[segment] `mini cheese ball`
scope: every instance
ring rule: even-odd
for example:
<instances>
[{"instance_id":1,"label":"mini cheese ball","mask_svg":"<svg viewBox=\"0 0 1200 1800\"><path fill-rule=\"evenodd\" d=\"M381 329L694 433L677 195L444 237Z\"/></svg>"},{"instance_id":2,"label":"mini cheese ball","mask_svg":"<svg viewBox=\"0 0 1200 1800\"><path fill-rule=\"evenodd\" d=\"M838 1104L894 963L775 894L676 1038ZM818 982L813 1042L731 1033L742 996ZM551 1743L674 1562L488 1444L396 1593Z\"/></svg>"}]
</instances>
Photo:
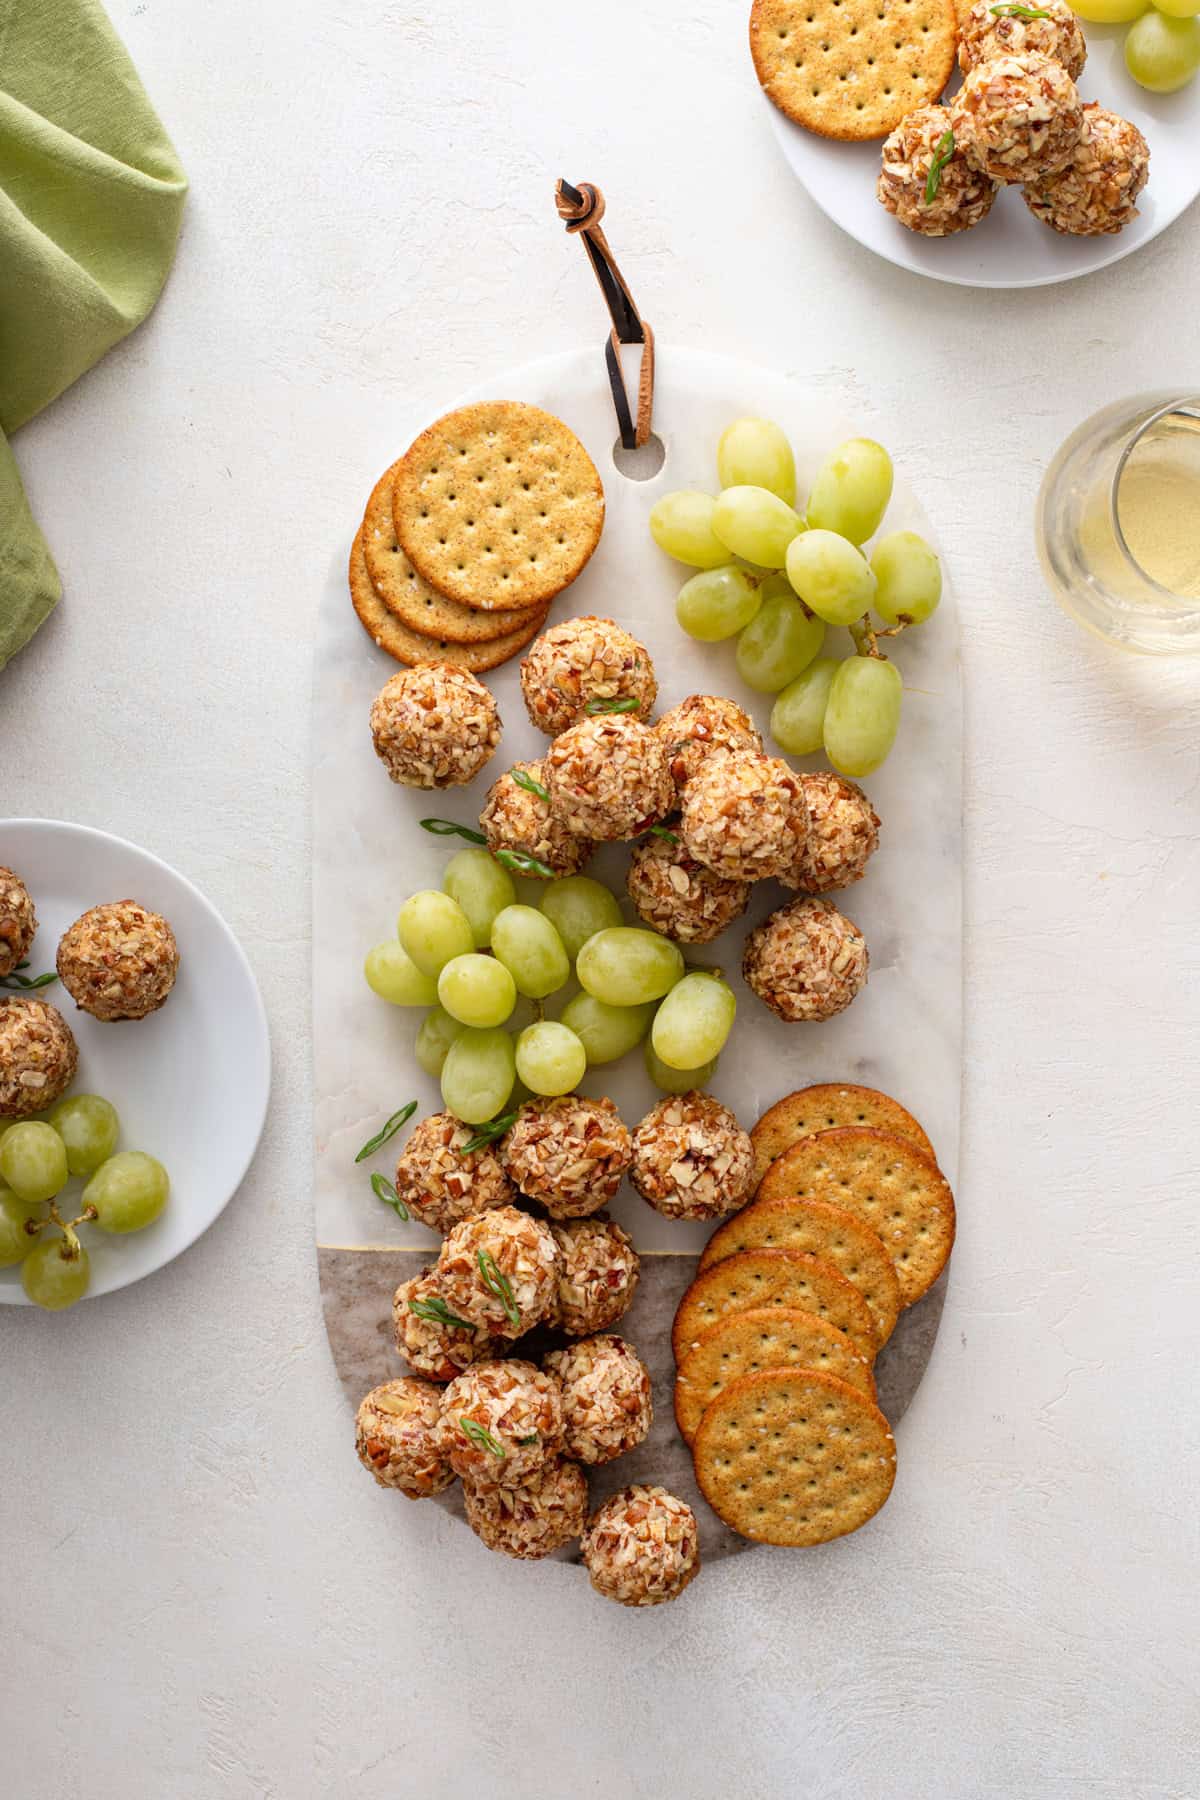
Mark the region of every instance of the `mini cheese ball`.
<instances>
[{"instance_id":1,"label":"mini cheese ball","mask_svg":"<svg viewBox=\"0 0 1200 1800\"><path fill-rule=\"evenodd\" d=\"M645 1364L630 1345L619 1336L608 1334L588 1337L546 1356L543 1367L561 1382L566 1453L586 1465L601 1465L634 1449L648 1437L653 1421L652 1382Z\"/></svg>"},{"instance_id":2,"label":"mini cheese ball","mask_svg":"<svg viewBox=\"0 0 1200 1800\"><path fill-rule=\"evenodd\" d=\"M634 1153L631 1181L644 1200L665 1217L684 1219L711 1219L736 1210L748 1200L753 1183L754 1153L749 1135L740 1127L734 1113L710 1096L695 1090L661 1099L639 1124L633 1137Z\"/></svg>"},{"instance_id":3,"label":"mini cheese ball","mask_svg":"<svg viewBox=\"0 0 1200 1800\"><path fill-rule=\"evenodd\" d=\"M800 775L782 760L752 750L716 754L706 760L685 790L679 833L682 846L691 857L727 880L750 882L785 875L798 859L807 835L807 807Z\"/></svg>"},{"instance_id":4,"label":"mini cheese ball","mask_svg":"<svg viewBox=\"0 0 1200 1800\"><path fill-rule=\"evenodd\" d=\"M605 1214L554 1224L551 1228L559 1252L557 1303L551 1322L568 1336L578 1337L605 1330L625 1314L632 1303L640 1276L640 1259L629 1235Z\"/></svg>"},{"instance_id":5,"label":"mini cheese ball","mask_svg":"<svg viewBox=\"0 0 1200 1800\"><path fill-rule=\"evenodd\" d=\"M666 752L654 729L626 714L587 716L556 739L544 762L552 810L566 828L579 837L604 842L633 838L672 809L674 793Z\"/></svg>"},{"instance_id":6,"label":"mini cheese ball","mask_svg":"<svg viewBox=\"0 0 1200 1800\"><path fill-rule=\"evenodd\" d=\"M446 1237L434 1272L438 1290L452 1312L500 1338L511 1339L529 1331L554 1309L557 1290L557 1247L547 1225L511 1206L500 1206L459 1222Z\"/></svg>"},{"instance_id":7,"label":"mini cheese ball","mask_svg":"<svg viewBox=\"0 0 1200 1800\"><path fill-rule=\"evenodd\" d=\"M458 1319L442 1297L434 1272L429 1269L397 1287L393 1299L393 1320L396 1349L416 1375L438 1384L448 1383L478 1361L502 1353L501 1341L468 1321Z\"/></svg>"},{"instance_id":8,"label":"mini cheese ball","mask_svg":"<svg viewBox=\"0 0 1200 1800\"><path fill-rule=\"evenodd\" d=\"M582 1557L594 1589L603 1597L629 1607L655 1606L677 1598L700 1570L698 1526L691 1507L659 1485L638 1485L624 1488L609 1498L589 1519L581 1540Z\"/></svg>"},{"instance_id":9,"label":"mini cheese ball","mask_svg":"<svg viewBox=\"0 0 1200 1800\"><path fill-rule=\"evenodd\" d=\"M563 1452L563 1411L561 1387L558 1380L524 1359L485 1361L460 1374L444 1391L438 1444L456 1474L476 1485L511 1484L529 1479Z\"/></svg>"},{"instance_id":10,"label":"mini cheese ball","mask_svg":"<svg viewBox=\"0 0 1200 1800\"><path fill-rule=\"evenodd\" d=\"M802 778L808 809L809 829L805 847L796 865L786 876L786 884L813 896L844 889L861 879L878 844L880 821L864 791L854 783L830 770L803 774Z\"/></svg>"},{"instance_id":11,"label":"mini cheese ball","mask_svg":"<svg viewBox=\"0 0 1200 1800\"><path fill-rule=\"evenodd\" d=\"M631 1138L611 1099L592 1099L573 1094L549 1099L534 1099L521 1106L515 1122L501 1143L505 1170L523 1194L540 1205L556 1220L588 1216L614 1199L631 1160Z\"/></svg>"},{"instance_id":12,"label":"mini cheese ball","mask_svg":"<svg viewBox=\"0 0 1200 1800\"><path fill-rule=\"evenodd\" d=\"M761 735L744 709L724 696L698 694L690 696L663 714L656 723L655 729L667 752L671 775L678 792L682 793L688 782L710 755L719 750L763 750Z\"/></svg>"},{"instance_id":13,"label":"mini cheese ball","mask_svg":"<svg viewBox=\"0 0 1200 1800\"><path fill-rule=\"evenodd\" d=\"M758 997L784 1022L819 1022L835 1016L849 1005L867 981L868 955L866 941L859 929L827 900L806 897L772 913L747 939L743 961L743 977Z\"/></svg>"},{"instance_id":14,"label":"mini cheese ball","mask_svg":"<svg viewBox=\"0 0 1200 1800\"><path fill-rule=\"evenodd\" d=\"M580 1536L587 1518L588 1496L587 1477L578 1463L555 1459L521 1483L484 1485L463 1482L466 1522L489 1549L522 1560L541 1560Z\"/></svg>"},{"instance_id":15,"label":"mini cheese ball","mask_svg":"<svg viewBox=\"0 0 1200 1800\"><path fill-rule=\"evenodd\" d=\"M989 178L1000 183L1025 183L1059 170L1070 160L1083 128L1083 106L1073 81L1062 66L1045 55L1000 55L971 68L949 110L957 147Z\"/></svg>"},{"instance_id":16,"label":"mini cheese ball","mask_svg":"<svg viewBox=\"0 0 1200 1800\"><path fill-rule=\"evenodd\" d=\"M142 1019L163 1006L174 985L181 960L173 931L165 918L129 899L90 908L66 931L58 946L57 969L61 982L80 1008L103 1022Z\"/></svg>"},{"instance_id":17,"label":"mini cheese ball","mask_svg":"<svg viewBox=\"0 0 1200 1800\"><path fill-rule=\"evenodd\" d=\"M27 957L32 946L37 928L36 912L32 899L20 878L9 868L0 865L0 978L10 975Z\"/></svg>"},{"instance_id":18,"label":"mini cheese ball","mask_svg":"<svg viewBox=\"0 0 1200 1800\"><path fill-rule=\"evenodd\" d=\"M48 1002L29 996L0 997L0 1119L8 1122L30 1118L58 1100L70 1084L77 1070L78 1054L75 1038L60 1012Z\"/></svg>"},{"instance_id":19,"label":"mini cheese ball","mask_svg":"<svg viewBox=\"0 0 1200 1800\"><path fill-rule=\"evenodd\" d=\"M1077 81L1087 60L1086 40L1078 19L1065 0L1039 0L1025 9L1043 16L1023 17L1019 11L993 10L992 0L978 0L960 16L958 55L959 65L964 74L982 62L1004 55L1040 55L1058 62L1072 79Z\"/></svg>"},{"instance_id":20,"label":"mini cheese ball","mask_svg":"<svg viewBox=\"0 0 1200 1800\"><path fill-rule=\"evenodd\" d=\"M750 895L750 883L720 876L688 854L675 835L672 839L651 835L634 847L626 880L627 891L641 919L658 932L678 942L700 944L711 942L746 910Z\"/></svg>"},{"instance_id":21,"label":"mini cheese ball","mask_svg":"<svg viewBox=\"0 0 1200 1800\"><path fill-rule=\"evenodd\" d=\"M586 716L589 703L622 700L636 701L630 715L648 719L657 695L657 680L647 649L612 619L583 616L557 623L537 638L520 665L521 690L531 723L549 736L556 736Z\"/></svg>"},{"instance_id":22,"label":"mini cheese ball","mask_svg":"<svg viewBox=\"0 0 1200 1800\"><path fill-rule=\"evenodd\" d=\"M540 876L536 870L522 870L536 879L562 878L578 873L591 857L594 847L589 840L570 831L538 793L513 779L519 773L543 788L546 784L545 760L519 762L490 786L479 821L491 853L508 850L533 859L551 871L550 876Z\"/></svg>"},{"instance_id":23,"label":"mini cheese ball","mask_svg":"<svg viewBox=\"0 0 1200 1800\"><path fill-rule=\"evenodd\" d=\"M387 1381L367 1394L359 1406L356 1418L356 1448L359 1459L380 1486L399 1490L411 1499L429 1498L448 1488L455 1475L439 1446L438 1436L441 1428L441 1392L428 1383L408 1377Z\"/></svg>"},{"instance_id":24,"label":"mini cheese ball","mask_svg":"<svg viewBox=\"0 0 1200 1800\"><path fill-rule=\"evenodd\" d=\"M931 105L918 108L903 118L885 141L876 191L879 202L906 228L926 237L941 238L973 228L990 212L999 186L970 162L959 145L944 162L951 123L947 108ZM941 163L930 194L931 173L936 160Z\"/></svg>"},{"instance_id":25,"label":"mini cheese ball","mask_svg":"<svg viewBox=\"0 0 1200 1800\"><path fill-rule=\"evenodd\" d=\"M497 706L489 690L471 673L448 664L431 661L399 672L386 683L371 708L370 725L375 750L394 783L424 789L440 789L470 783L490 759L500 741L501 729Z\"/></svg>"},{"instance_id":26,"label":"mini cheese ball","mask_svg":"<svg viewBox=\"0 0 1200 1800\"><path fill-rule=\"evenodd\" d=\"M1093 103L1084 106L1084 129L1071 159L1064 168L1023 188L1024 201L1034 216L1061 234L1084 236L1115 234L1139 215L1136 202L1148 180L1150 152L1145 137L1133 123Z\"/></svg>"},{"instance_id":27,"label":"mini cheese ball","mask_svg":"<svg viewBox=\"0 0 1200 1800\"><path fill-rule=\"evenodd\" d=\"M413 1129L397 1161L394 1182L398 1196L413 1216L443 1236L464 1219L513 1202L517 1194L491 1144L463 1153L476 1131L445 1111L427 1117Z\"/></svg>"}]
</instances>

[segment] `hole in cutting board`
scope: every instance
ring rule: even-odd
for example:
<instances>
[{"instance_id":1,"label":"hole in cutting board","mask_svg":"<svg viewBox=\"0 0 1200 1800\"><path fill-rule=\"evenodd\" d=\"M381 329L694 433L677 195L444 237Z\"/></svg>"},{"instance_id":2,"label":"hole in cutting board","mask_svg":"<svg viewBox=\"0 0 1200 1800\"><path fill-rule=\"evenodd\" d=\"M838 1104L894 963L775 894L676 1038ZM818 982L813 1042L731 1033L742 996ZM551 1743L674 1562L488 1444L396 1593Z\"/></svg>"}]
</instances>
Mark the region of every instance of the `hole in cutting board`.
<instances>
[{"instance_id":1,"label":"hole in cutting board","mask_svg":"<svg viewBox=\"0 0 1200 1800\"><path fill-rule=\"evenodd\" d=\"M628 479L635 481L647 481L657 475L664 465L666 454L665 446L659 437L652 433L645 444L631 449L625 447L619 437L614 444L611 458L619 472Z\"/></svg>"}]
</instances>

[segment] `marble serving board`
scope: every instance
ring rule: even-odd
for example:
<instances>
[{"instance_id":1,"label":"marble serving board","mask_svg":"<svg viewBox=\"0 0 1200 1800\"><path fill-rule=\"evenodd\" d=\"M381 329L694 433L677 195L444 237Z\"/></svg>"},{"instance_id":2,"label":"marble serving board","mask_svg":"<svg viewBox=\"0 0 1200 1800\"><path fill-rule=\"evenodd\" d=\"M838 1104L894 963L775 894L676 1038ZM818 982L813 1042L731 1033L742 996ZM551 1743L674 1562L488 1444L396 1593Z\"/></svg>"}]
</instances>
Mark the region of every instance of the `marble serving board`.
<instances>
[{"instance_id":1,"label":"marble serving board","mask_svg":"<svg viewBox=\"0 0 1200 1800\"><path fill-rule=\"evenodd\" d=\"M344 571L356 519L333 558L319 618L314 696L313 990L315 1087L315 1206L321 1285L329 1340L351 1406L376 1383L405 1372L391 1342L390 1299L396 1284L436 1258L437 1237L416 1223L403 1224L371 1193L370 1168L391 1169L396 1143L367 1166L353 1163L358 1148L400 1104L415 1096L423 1114L441 1109L437 1085L420 1071L411 1052L421 1013L387 1006L368 991L360 973L367 948L393 933L400 904L417 887L436 886L457 842L421 831L417 820L431 812L475 825L488 784L514 761L543 754L547 740L529 724L520 698L517 660L486 677L502 711L503 741L492 763L472 786L431 796L392 785L372 749L367 717L375 694L397 667L364 633L350 606ZM688 959L722 967L737 991L739 1016L710 1088L748 1128L781 1094L819 1080L858 1081L894 1094L922 1120L953 1186L958 1161L962 1016L961 698L956 607L949 583L937 615L894 647L907 686L900 736L888 763L864 784L882 820L881 844L864 880L840 899L869 940L869 985L844 1014L822 1025L784 1025L740 981L741 946L748 931L788 896L771 882L756 888L746 919ZM659 679L659 711L694 692L728 693L767 727L771 697L752 695L737 676L732 645L693 644L677 627L672 604L686 572L655 548L646 517L660 495L681 487L715 489L715 447L724 424L747 413L773 417L790 433L803 494L826 451L855 431L886 436L872 421L847 417L824 391L797 386L765 370L701 352L659 347L654 422L666 459L652 479L633 479L614 464L616 429L601 354L591 349L540 361L490 381L464 399L524 399L560 415L581 437L601 474L608 504L604 538L581 578L555 602L552 618L592 613L614 618L648 645ZM642 1278L634 1306L617 1328L636 1345L654 1377L656 1418L651 1436L637 1452L593 1473L594 1500L634 1479L659 1480L694 1504L708 1557L750 1547L725 1529L701 1500L672 1411L671 1319L709 1231L659 1217L626 1185L612 1210L642 1252ZM932 1349L944 1300L945 1276L919 1305L904 1314L877 1367L881 1406L896 1425L917 1388ZM631 1127L657 1100L637 1053L586 1078L583 1092L610 1095ZM900 479L883 529L910 527L932 535L918 504ZM622 894L628 849L610 845L588 868ZM397 436L396 455L426 421L413 418ZM849 651L847 634L830 631L830 652ZM461 1512L457 1486L438 1502ZM363 500L377 472L364 469Z\"/></svg>"}]
</instances>

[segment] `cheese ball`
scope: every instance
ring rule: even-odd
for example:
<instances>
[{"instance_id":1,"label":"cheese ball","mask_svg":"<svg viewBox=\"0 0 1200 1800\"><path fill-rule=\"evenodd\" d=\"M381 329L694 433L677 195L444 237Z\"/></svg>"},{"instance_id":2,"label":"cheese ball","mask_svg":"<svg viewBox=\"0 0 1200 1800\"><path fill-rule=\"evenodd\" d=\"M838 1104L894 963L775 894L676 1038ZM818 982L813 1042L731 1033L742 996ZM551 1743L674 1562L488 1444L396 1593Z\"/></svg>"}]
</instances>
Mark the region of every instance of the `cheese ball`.
<instances>
[{"instance_id":1,"label":"cheese ball","mask_svg":"<svg viewBox=\"0 0 1200 1800\"><path fill-rule=\"evenodd\" d=\"M603 842L633 838L672 809L674 793L666 752L654 729L631 716L616 714L587 717L555 739L546 759L546 783L553 812L569 831L580 837Z\"/></svg>"},{"instance_id":2,"label":"cheese ball","mask_svg":"<svg viewBox=\"0 0 1200 1800\"><path fill-rule=\"evenodd\" d=\"M511 1206L501 1206L459 1222L446 1237L435 1270L438 1290L452 1312L500 1338L511 1339L529 1331L554 1309L557 1291L557 1247L547 1225Z\"/></svg>"},{"instance_id":3,"label":"cheese ball","mask_svg":"<svg viewBox=\"0 0 1200 1800\"><path fill-rule=\"evenodd\" d=\"M399 672L386 683L372 706L370 724L374 748L393 782L422 789L438 789L469 784L491 758L500 740L501 728L497 706L489 690L469 672L444 663L429 662Z\"/></svg>"},{"instance_id":4,"label":"cheese ball","mask_svg":"<svg viewBox=\"0 0 1200 1800\"><path fill-rule=\"evenodd\" d=\"M586 1474L577 1463L555 1459L521 1483L481 1485L466 1481L463 1488L467 1523L489 1549L523 1560L540 1560L581 1535L587 1517L588 1493Z\"/></svg>"},{"instance_id":5,"label":"cheese ball","mask_svg":"<svg viewBox=\"0 0 1200 1800\"><path fill-rule=\"evenodd\" d=\"M634 1157L630 1179L640 1195L657 1211L669 1218L711 1219L736 1210L746 1202L753 1186L754 1152L750 1138L731 1111L710 1096L693 1089L682 1095L669 1095L659 1101L636 1128L633 1139Z\"/></svg>"},{"instance_id":6,"label":"cheese ball","mask_svg":"<svg viewBox=\"0 0 1200 1800\"><path fill-rule=\"evenodd\" d=\"M414 1127L401 1152L395 1169L394 1184L397 1194L413 1216L443 1236L464 1219L501 1206L511 1205L517 1194L491 1144L465 1154L463 1148L476 1133L476 1128L468 1127L446 1111L427 1117Z\"/></svg>"},{"instance_id":7,"label":"cheese ball","mask_svg":"<svg viewBox=\"0 0 1200 1800\"><path fill-rule=\"evenodd\" d=\"M549 736L556 736L587 716L588 703L618 700L636 700L636 708L628 709L631 717L648 718L657 695L657 680L648 650L612 619L584 616L557 623L537 638L520 665L521 690L531 723Z\"/></svg>"},{"instance_id":8,"label":"cheese ball","mask_svg":"<svg viewBox=\"0 0 1200 1800\"><path fill-rule=\"evenodd\" d=\"M65 1091L76 1074L78 1059L76 1041L66 1021L53 1005L33 997L0 995L0 1120L13 1121L29 1118L55 1103Z\"/></svg>"},{"instance_id":9,"label":"cheese ball","mask_svg":"<svg viewBox=\"0 0 1200 1800\"><path fill-rule=\"evenodd\" d=\"M393 1320L396 1348L416 1375L434 1383L445 1384L480 1360L502 1354L502 1341L454 1314L442 1297L433 1270L427 1270L397 1287L393 1299Z\"/></svg>"},{"instance_id":10,"label":"cheese ball","mask_svg":"<svg viewBox=\"0 0 1200 1800\"><path fill-rule=\"evenodd\" d=\"M849 1005L867 981L868 955L866 941L859 929L827 900L806 897L772 913L747 939L743 960L743 977L756 995L785 1022L819 1022L835 1016Z\"/></svg>"},{"instance_id":11,"label":"cheese ball","mask_svg":"<svg viewBox=\"0 0 1200 1800\"><path fill-rule=\"evenodd\" d=\"M700 1560L697 1522L690 1506L658 1485L633 1485L611 1496L589 1519L581 1540L582 1557L594 1589L605 1598L630 1607L652 1606L675 1599L699 1572Z\"/></svg>"},{"instance_id":12,"label":"cheese ball","mask_svg":"<svg viewBox=\"0 0 1200 1800\"><path fill-rule=\"evenodd\" d=\"M545 1357L544 1368L561 1382L566 1453L586 1465L600 1465L630 1451L647 1438L653 1422L652 1383L644 1362L624 1339L615 1335L590 1336Z\"/></svg>"},{"instance_id":13,"label":"cheese ball","mask_svg":"<svg viewBox=\"0 0 1200 1800\"><path fill-rule=\"evenodd\" d=\"M715 750L763 750L762 738L748 714L731 699L715 695L691 695L662 715L656 723L655 730L667 751L671 776L678 792L682 793L691 778Z\"/></svg>"},{"instance_id":14,"label":"cheese ball","mask_svg":"<svg viewBox=\"0 0 1200 1800\"><path fill-rule=\"evenodd\" d=\"M173 932L165 918L129 899L90 908L69 928L60 941L56 960L59 978L80 1009L105 1022L142 1019L163 1006L174 985L181 959Z\"/></svg>"},{"instance_id":15,"label":"cheese ball","mask_svg":"<svg viewBox=\"0 0 1200 1800\"><path fill-rule=\"evenodd\" d=\"M1148 180L1150 152L1145 138L1136 125L1094 103L1085 104L1083 132L1070 161L1061 170L1026 185L1022 196L1033 215L1061 234L1086 236L1115 234L1138 216L1137 200Z\"/></svg>"},{"instance_id":16,"label":"cheese ball","mask_svg":"<svg viewBox=\"0 0 1200 1800\"><path fill-rule=\"evenodd\" d=\"M514 1484L529 1479L563 1451L563 1409L560 1383L531 1362L518 1359L485 1361L459 1375L444 1391L438 1442L455 1473L476 1485Z\"/></svg>"},{"instance_id":17,"label":"cheese ball","mask_svg":"<svg viewBox=\"0 0 1200 1800\"><path fill-rule=\"evenodd\" d=\"M964 74L979 64L998 56L1036 54L1060 63L1072 80L1078 80L1087 59L1086 41L1078 19L1065 0L1035 0L1034 6L1025 8L1050 16L1025 18L1018 12L992 11L992 0L979 0L960 15L958 55L959 65Z\"/></svg>"},{"instance_id":18,"label":"cheese ball","mask_svg":"<svg viewBox=\"0 0 1200 1800\"><path fill-rule=\"evenodd\" d=\"M37 920L33 901L20 878L9 868L0 865L0 978L10 975L27 958L36 934Z\"/></svg>"},{"instance_id":19,"label":"cheese ball","mask_svg":"<svg viewBox=\"0 0 1200 1800\"><path fill-rule=\"evenodd\" d=\"M720 876L688 854L675 834L673 840L651 834L634 847L626 880L627 891L642 921L676 942L702 944L713 940L746 910L750 895L750 883Z\"/></svg>"},{"instance_id":20,"label":"cheese ball","mask_svg":"<svg viewBox=\"0 0 1200 1800\"><path fill-rule=\"evenodd\" d=\"M781 759L748 750L715 755L707 759L685 790L679 832L682 848L693 858L727 880L749 882L785 875L798 859L807 835L807 809L800 775Z\"/></svg>"},{"instance_id":21,"label":"cheese ball","mask_svg":"<svg viewBox=\"0 0 1200 1800\"><path fill-rule=\"evenodd\" d=\"M368 1393L359 1406L356 1419L356 1451L362 1464L382 1487L397 1489L411 1499L430 1498L446 1488L455 1480L453 1471L438 1445L441 1421L441 1392L426 1382L409 1378L400 1378L386 1382Z\"/></svg>"},{"instance_id":22,"label":"cheese ball","mask_svg":"<svg viewBox=\"0 0 1200 1800\"><path fill-rule=\"evenodd\" d=\"M557 1305L550 1322L568 1336L578 1337L604 1330L619 1320L631 1306L640 1276L640 1259L627 1232L603 1214L550 1226L559 1251Z\"/></svg>"},{"instance_id":23,"label":"cheese ball","mask_svg":"<svg viewBox=\"0 0 1200 1800\"><path fill-rule=\"evenodd\" d=\"M975 167L959 145L939 169L931 198L927 197L933 163L944 155L951 119L945 107L931 105L917 108L902 119L884 142L876 193L879 202L907 229L935 239L973 228L990 212L999 185Z\"/></svg>"},{"instance_id":24,"label":"cheese ball","mask_svg":"<svg viewBox=\"0 0 1200 1800\"><path fill-rule=\"evenodd\" d=\"M785 878L786 884L812 896L847 888L862 878L869 860L878 845L880 821L863 790L854 783L830 770L804 774L802 779L809 817L809 832L801 856Z\"/></svg>"},{"instance_id":25,"label":"cheese ball","mask_svg":"<svg viewBox=\"0 0 1200 1800\"><path fill-rule=\"evenodd\" d=\"M541 1205L554 1220L584 1217L598 1211L615 1197L631 1160L631 1140L614 1104L608 1098L592 1099L573 1094L547 1099L533 1099L522 1105L513 1125L502 1141L502 1157L509 1176L525 1196Z\"/></svg>"},{"instance_id":26,"label":"cheese ball","mask_svg":"<svg viewBox=\"0 0 1200 1800\"><path fill-rule=\"evenodd\" d=\"M540 796L513 779L518 772L542 786L546 784L545 760L518 763L489 787L479 822L492 854L508 849L544 865L552 874L542 877L536 870L520 871L540 880L577 874L593 854L593 843L569 830Z\"/></svg>"},{"instance_id":27,"label":"cheese ball","mask_svg":"<svg viewBox=\"0 0 1200 1800\"><path fill-rule=\"evenodd\" d=\"M1073 82L1061 64L1040 55L1001 55L971 68L949 110L957 147L989 178L1000 183L1022 183L1038 179L1061 168L1070 160L1083 129L1083 106Z\"/></svg>"}]
</instances>

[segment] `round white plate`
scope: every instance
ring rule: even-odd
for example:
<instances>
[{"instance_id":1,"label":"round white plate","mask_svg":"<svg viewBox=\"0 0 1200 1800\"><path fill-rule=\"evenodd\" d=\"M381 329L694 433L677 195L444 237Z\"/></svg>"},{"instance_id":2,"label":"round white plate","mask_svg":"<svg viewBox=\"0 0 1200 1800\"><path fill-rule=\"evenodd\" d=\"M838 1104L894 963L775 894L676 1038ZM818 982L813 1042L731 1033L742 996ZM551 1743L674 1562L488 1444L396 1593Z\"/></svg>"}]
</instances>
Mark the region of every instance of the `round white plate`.
<instances>
[{"instance_id":1,"label":"round white plate","mask_svg":"<svg viewBox=\"0 0 1200 1800\"><path fill-rule=\"evenodd\" d=\"M71 1092L96 1092L111 1100L121 1117L121 1148L146 1150L166 1164L172 1183L169 1205L152 1227L126 1237L109 1237L90 1226L85 1233L92 1267L89 1298L121 1288L154 1272L185 1250L214 1222L238 1188L254 1155L264 1123L270 1087L270 1050L266 1017L250 965L229 928L208 901L177 871L133 843L66 821L0 820L0 863L17 871L34 899L39 921L29 975L53 970L59 937L89 906L129 896L163 914L172 924L181 952L180 974L165 1006L143 1021L104 1024L77 1009L59 983L39 995L60 1008L76 1036L81 1060ZM26 1304L18 1268L0 1270L0 1303ZM73 1182L65 1198L77 1197L80 1184Z\"/></svg>"},{"instance_id":2,"label":"round white plate","mask_svg":"<svg viewBox=\"0 0 1200 1800\"><path fill-rule=\"evenodd\" d=\"M1085 24L1089 60L1078 85L1085 100L1096 100L1133 121L1143 132L1151 149L1150 180L1139 201L1139 217L1116 236L1073 238L1056 233L1032 217L1018 189L1001 190L989 216L975 229L944 239L925 239L901 226L876 200L875 189L880 163L881 140L857 145L824 139L799 127L763 97L784 153L807 193L826 215L862 245L906 270L958 285L988 288L1027 288L1064 281L1101 269L1136 251L1173 223L1200 192L1200 77L1174 95L1153 95L1135 84L1123 64L1124 27Z\"/></svg>"}]
</instances>

